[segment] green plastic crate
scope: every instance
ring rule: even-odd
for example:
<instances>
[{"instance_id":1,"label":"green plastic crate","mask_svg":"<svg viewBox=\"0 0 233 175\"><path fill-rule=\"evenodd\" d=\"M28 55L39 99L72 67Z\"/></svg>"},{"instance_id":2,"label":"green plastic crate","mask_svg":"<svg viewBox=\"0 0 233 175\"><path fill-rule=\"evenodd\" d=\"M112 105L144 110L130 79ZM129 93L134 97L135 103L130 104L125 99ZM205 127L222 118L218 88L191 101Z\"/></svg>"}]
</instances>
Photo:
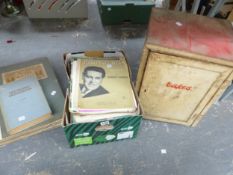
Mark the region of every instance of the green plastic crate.
<instances>
[{"instance_id":1,"label":"green plastic crate","mask_svg":"<svg viewBox=\"0 0 233 175\"><path fill-rule=\"evenodd\" d=\"M127 22L134 24L144 24L148 23L152 7L154 6L154 1L152 0L143 1L141 0L130 0L132 1L124 0L97 0L100 15L102 22L104 25L108 25L121 24Z\"/></svg>"},{"instance_id":2,"label":"green plastic crate","mask_svg":"<svg viewBox=\"0 0 233 175\"><path fill-rule=\"evenodd\" d=\"M84 145L89 145L98 144L116 141L126 139L130 139L135 138L138 132L140 125L142 117L142 116L138 115L140 116L133 116L135 117L129 116L131 117L123 116L117 119L109 120L104 120L96 122L88 123L71 124L64 127L64 131L67 139L69 143L70 147L76 147ZM107 125L107 126L111 125L113 128L109 130L106 131L102 130L97 130L98 126L103 126L103 124Z\"/></svg>"}]
</instances>

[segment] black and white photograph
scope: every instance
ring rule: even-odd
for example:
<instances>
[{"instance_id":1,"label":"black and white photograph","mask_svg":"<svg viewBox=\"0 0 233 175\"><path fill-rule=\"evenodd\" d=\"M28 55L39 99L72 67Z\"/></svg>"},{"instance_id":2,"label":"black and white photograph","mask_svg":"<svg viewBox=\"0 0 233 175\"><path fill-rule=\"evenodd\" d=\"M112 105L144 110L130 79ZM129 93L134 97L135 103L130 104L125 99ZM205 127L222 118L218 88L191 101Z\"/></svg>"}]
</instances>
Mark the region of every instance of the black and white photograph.
<instances>
[{"instance_id":1,"label":"black and white photograph","mask_svg":"<svg viewBox=\"0 0 233 175\"><path fill-rule=\"evenodd\" d=\"M101 84L103 80L104 79L106 74L104 69L100 67L93 66L89 66L85 68L82 74L82 76L83 84L80 84L80 90L83 98L91 97L96 96L107 94L109 93Z\"/></svg>"}]
</instances>

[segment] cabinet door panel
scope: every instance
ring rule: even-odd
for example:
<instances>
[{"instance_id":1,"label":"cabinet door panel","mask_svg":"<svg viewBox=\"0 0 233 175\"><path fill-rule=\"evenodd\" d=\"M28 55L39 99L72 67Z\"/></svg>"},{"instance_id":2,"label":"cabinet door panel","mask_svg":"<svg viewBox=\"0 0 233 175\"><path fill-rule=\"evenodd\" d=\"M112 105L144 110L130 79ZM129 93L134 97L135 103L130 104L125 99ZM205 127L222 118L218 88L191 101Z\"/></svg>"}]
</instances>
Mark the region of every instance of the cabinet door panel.
<instances>
[{"instance_id":1,"label":"cabinet door panel","mask_svg":"<svg viewBox=\"0 0 233 175\"><path fill-rule=\"evenodd\" d=\"M185 124L190 123L191 120L195 120L193 116L196 110L204 107L209 99L211 99L230 73L231 69L227 67L210 63L206 63L199 61L160 54L158 53L150 53L145 71L139 96L142 104L145 115L145 118L150 118L164 121L172 121Z\"/></svg>"}]
</instances>

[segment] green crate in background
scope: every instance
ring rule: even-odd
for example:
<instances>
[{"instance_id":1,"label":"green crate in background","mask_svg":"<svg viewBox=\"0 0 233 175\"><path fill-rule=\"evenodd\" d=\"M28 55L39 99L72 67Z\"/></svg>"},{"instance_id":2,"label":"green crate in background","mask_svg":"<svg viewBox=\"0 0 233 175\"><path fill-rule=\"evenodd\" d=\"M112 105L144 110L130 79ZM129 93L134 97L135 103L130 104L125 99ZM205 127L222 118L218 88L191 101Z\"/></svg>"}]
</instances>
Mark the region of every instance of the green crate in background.
<instances>
[{"instance_id":1,"label":"green crate in background","mask_svg":"<svg viewBox=\"0 0 233 175\"><path fill-rule=\"evenodd\" d=\"M154 1L152 0L146 0L148 1L142 0L129 0L131 1L125 0L126 1L120 0L97 0L100 15L102 22L104 25L108 25L121 24L127 22L134 24L144 24L148 23L149 17L150 17L151 9L154 5Z\"/></svg>"}]
</instances>

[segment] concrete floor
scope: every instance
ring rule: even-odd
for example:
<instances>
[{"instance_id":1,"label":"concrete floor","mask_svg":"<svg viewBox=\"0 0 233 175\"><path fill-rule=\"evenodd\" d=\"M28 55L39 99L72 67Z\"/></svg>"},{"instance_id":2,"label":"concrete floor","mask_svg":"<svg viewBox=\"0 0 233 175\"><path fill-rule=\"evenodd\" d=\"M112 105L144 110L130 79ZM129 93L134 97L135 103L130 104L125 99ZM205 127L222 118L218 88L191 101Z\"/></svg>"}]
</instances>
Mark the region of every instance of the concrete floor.
<instances>
[{"instance_id":1,"label":"concrete floor","mask_svg":"<svg viewBox=\"0 0 233 175\"><path fill-rule=\"evenodd\" d=\"M143 174L148 175L233 175L233 98L231 97L217 105L213 105L209 111L201 121L197 127L193 128L147 120L143 121L138 135L136 139L122 141L99 145L88 146L71 149L68 145L61 127L14 143L6 146L0 149L0 175L86 175L139 175ZM24 15L14 18L6 18L0 17L0 66L4 66L38 57L48 56L54 68L64 92L67 86L67 81L63 65L62 58L63 53L95 49L102 50L115 50L122 49L128 58L133 74L133 80L135 81L147 26L121 26L103 27L100 20L95 0L89 0L89 19L81 21L62 20L38 21L31 21ZM9 38L16 42L9 44L5 43Z\"/></svg>"}]
</instances>

